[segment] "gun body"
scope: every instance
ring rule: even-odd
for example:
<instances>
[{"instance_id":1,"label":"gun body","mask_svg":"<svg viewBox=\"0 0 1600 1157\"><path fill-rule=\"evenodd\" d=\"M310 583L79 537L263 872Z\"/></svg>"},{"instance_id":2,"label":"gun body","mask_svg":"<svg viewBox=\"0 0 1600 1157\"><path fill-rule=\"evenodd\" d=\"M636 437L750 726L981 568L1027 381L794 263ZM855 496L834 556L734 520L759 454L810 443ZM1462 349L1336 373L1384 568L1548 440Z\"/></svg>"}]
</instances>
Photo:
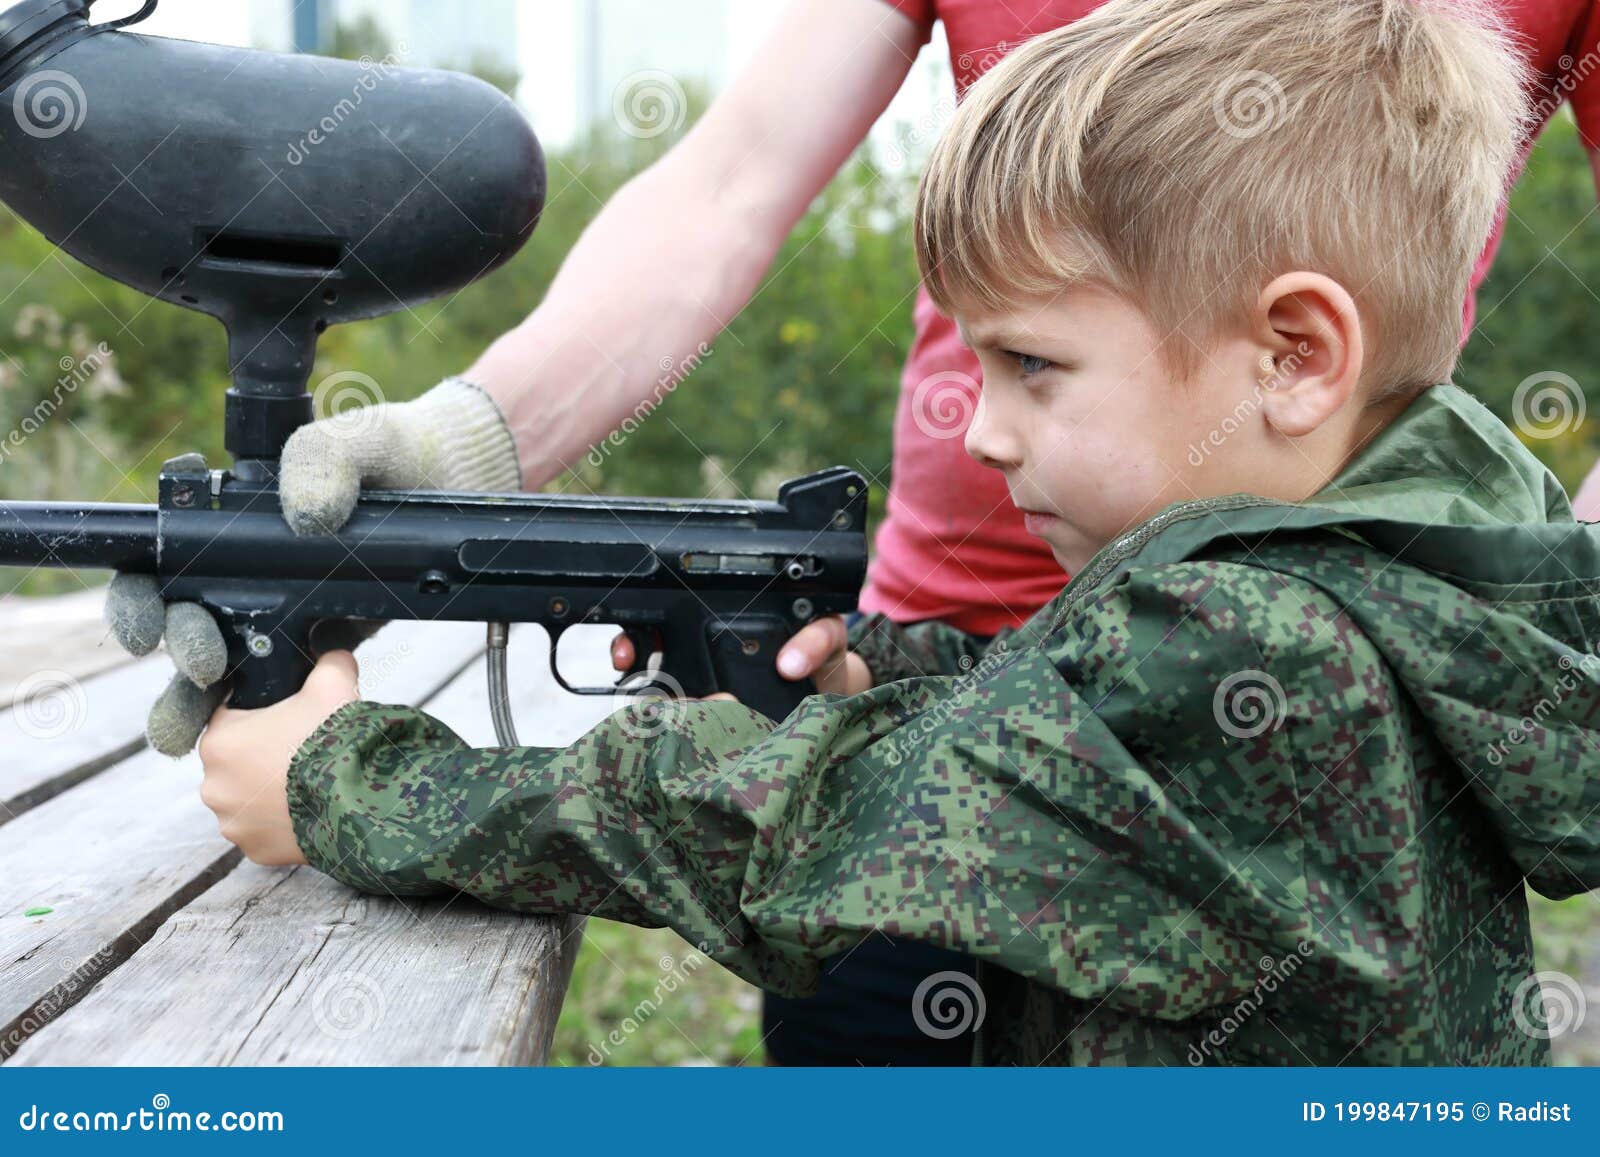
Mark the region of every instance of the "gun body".
<instances>
[{"instance_id":1,"label":"gun body","mask_svg":"<svg viewBox=\"0 0 1600 1157\"><path fill-rule=\"evenodd\" d=\"M556 664L556 642L567 627L580 623L616 623L633 639L637 677L656 653L670 689L692 697L726 690L773 719L781 719L814 687L781 679L775 669L776 650L813 617L852 610L865 575L866 483L854 472L839 467L786 483L776 502L590 498L553 495L367 491L338 535L297 537L282 519L275 481L242 481L190 454L169 461L162 469L158 505L0 503L0 565L96 567L154 574L167 601L198 601L217 618L228 644L233 706L266 707L297 691L314 663L311 632L320 621L413 619L540 623L552 636L551 666L560 684L579 695L650 691L663 681L647 678L630 687L589 688L569 686Z\"/></svg>"},{"instance_id":2,"label":"gun body","mask_svg":"<svg viewBox=\"0 0 1600 1157\"><path fill-rule=\"evenodd\" d=\"M314 414L306 386L318 335L329 326L381 315L463 287L511 258L530 237L545 203L546 165L534 132L513 102L480 80L442 71L385 68L380 84L359 63L146 37L120 30L150 14L154 0L126 19L91 27L88 0L20 0L0 9L0 201L92 268L155 297L217 317L228 328L231 377L223 421L232 470L210 470L197 454L164 464L157 506L0 503L0 565L95 567L155 574L168 601L198 601L217 617L228 640L234 704L260 708L296 691L313 664L310 629L323 620L409 618L543 623L554 638L574 622L616 622L634 639L637 674L658 651L664 672L688 696L726 689L776 719L811 689L777 677L774 650L808 619L852 608L865 573L865 482L840 468L788 483L776 503L570 498L543 495L368 492L338 536L296 538L282 520L276 482L282 444ZM285 149L335 107L348 116L314 150ZM64 124L34 124L23 111L66 101Z\"/></svg>"}]
</instances>

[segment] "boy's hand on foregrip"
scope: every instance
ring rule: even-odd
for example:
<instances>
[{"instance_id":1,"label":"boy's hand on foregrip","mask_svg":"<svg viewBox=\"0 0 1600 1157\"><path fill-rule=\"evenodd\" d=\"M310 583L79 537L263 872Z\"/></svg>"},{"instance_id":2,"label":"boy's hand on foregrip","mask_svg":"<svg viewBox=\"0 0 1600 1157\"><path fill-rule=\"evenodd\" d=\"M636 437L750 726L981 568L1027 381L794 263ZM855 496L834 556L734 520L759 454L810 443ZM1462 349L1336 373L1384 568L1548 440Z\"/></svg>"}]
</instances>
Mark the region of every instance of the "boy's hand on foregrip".
<instances>
[{"instance_id":1,"label":"boy's hand on foregrip","mask_svg":"<svg viewBox=\"0 0 1600 1157\"><path fill-rule=\"evenodd\" d=\"M345 411L300 427L287 440L280 458L280 497L285 519L297 534L336 533L349 519L363 487L408 490L513 491L521 489L521 471L514 437L498 405L477 385L451 377L413 401L373 404Z\"/></svg>"},{"instance_id":2,"label":"boy's hand on foregrip","mask_svg":"<svg viewBox=\"0 0 1600 1157\"><path fill-rule=\"evenodd\" d=\"M860 694L873 686L872 674L860 656L848 650L848 632L843 617L834 615L815 620L797 632L779 652L775 663L781 676L794 682L812 676L819 692L846 695ZM624 633L613 639L610 650L613 668L619 671L629 671L634 661L633 644ZM731 695L719 694L707 698L737 698Z\"/></svg>"}]
</instances>

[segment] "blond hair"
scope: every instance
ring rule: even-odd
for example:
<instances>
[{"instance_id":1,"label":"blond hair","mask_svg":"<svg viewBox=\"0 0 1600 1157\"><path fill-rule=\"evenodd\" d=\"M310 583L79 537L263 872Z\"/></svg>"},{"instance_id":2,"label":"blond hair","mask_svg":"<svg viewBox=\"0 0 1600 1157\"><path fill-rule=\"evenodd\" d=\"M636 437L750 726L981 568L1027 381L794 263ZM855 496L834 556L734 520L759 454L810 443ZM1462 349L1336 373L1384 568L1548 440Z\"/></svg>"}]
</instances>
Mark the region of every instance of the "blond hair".
<instances>
[{"instance_id":1,"label":"blond hair","mask_svg":"<svg viewBox=\"0 0 1600 1157\"><path fill-rule=\"evenodd\" d=\"M936 147L919 188L915 232L919 264L934 303L950 314L962 300L1001 309L1018 293L1049 294L1082 281L1104 285L1138 305L1162 333L1167 363L1186 378L1224 327L1243 323L1268 280L1296 268L1324 272L1353 294L1364 328L1370 401L1406 394L1447 379L1455 366L1469 275L1491 229L1530 115L1523 89L1527 68L1495 14L1478 0L1113 0L1081 20L1026 42L971 87Z\"/></svg>"}]
</instances>

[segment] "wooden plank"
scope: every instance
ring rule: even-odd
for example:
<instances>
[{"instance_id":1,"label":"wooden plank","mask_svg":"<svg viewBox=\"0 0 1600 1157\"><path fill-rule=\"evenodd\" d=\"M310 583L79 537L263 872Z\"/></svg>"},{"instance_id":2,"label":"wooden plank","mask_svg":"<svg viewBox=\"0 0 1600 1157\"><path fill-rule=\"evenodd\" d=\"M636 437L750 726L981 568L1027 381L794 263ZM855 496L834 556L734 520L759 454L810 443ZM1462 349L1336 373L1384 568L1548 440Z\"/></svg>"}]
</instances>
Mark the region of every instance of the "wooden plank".
<instances>
[{"instance_id":1,"label":"wooden plank","mask_svg":"<svg viewBox=\"0 0 1600 1157\"><path fill-rule=\"evenodd\" d=\"M71 1011L43 1028L23 1046L14 1064L541 1064L547 1053L581 935L581 920L525 918L459 899L384 898L364 895L307 869L264 869L244 862L222 883L168 918L155 938ZM514 712L523 744L567 743L616 706L604 697L575 700L560 690L548 673L547 642L537 628L515 627L510 650ZM481 658L427 704L427 709L476 746L494 744ZM585 628L569 678L607 682L609 628ZM386 699L369 688L363 666L363 695Z\"/></svg>"},{"instance_id":2,"label":"wooden plank","mask_svg":"<svg viewBox=\"0 0 1600 1157\"><path fill-rule=\"evenodd\" d=\"M540 993L563 993L571 960L548 936L549 923L460 901L365 896L309 869L270 869L244 862L225 881L167 919L146 946L69 1013L33 1036L11 1063L21 1065L494 1065L542 1063L554 1025Z\"/></svg>"},{"instance_id":3,"label":"wooden plank","mask_svg":"<svg viewBox=\"0 0 1600 1157\"><path fill-rule=\"evenodd\" d=\"M41 667L18 681L23 698L0 716L0 750L8 753L0 768L0 824L4 824L89 777L137 753L146 746L143 731L150 704L173 670L164 654L155 654L81 681L65 669Z\"/></svg>"},{"instance_id":4,"label":"wooden plank","mask_svg":"<svg viewBox=\"0 0 1600 1157\"><path fill-rule=\"evenodd\" d=\"M80 680L135 661L116 643L101 616L107 586L102 584L64 595L39 597L8 595L0 597L0 637L7 640L6 652L0 656L0 708L12 704L30 676L43 669L61 670Z\"/></svg>"},{"instance_id":5,"label":"wooden plank","mask_svg":"<svg viewBox=\"0 0 1600 1157\"><path fill-rule=\"evenodd\" d=\"M0 975L0 1061L32 1033L73 1006L91 986L120 966L168 916L217 881L239 862L238 852L218 835L214 816L199 801L200 766L196 754L177 762L146 749L29 810L0 829ZM394 623L362 647L376 676L375 693L394 702L424 701L481 648L481 625ZM48 915L24 919L20 913L35 905L53 908Z\"/></svg>"}]
</instances>

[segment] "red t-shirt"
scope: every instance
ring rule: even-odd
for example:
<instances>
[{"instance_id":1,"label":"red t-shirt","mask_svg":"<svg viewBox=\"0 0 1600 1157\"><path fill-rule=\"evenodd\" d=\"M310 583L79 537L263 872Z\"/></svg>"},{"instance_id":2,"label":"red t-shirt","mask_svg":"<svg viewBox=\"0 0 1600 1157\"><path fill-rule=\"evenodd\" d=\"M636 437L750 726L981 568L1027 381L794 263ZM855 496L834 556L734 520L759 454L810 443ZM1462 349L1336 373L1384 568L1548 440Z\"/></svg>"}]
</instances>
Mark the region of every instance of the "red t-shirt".
<instances>
[{"instance_id":1,"label":"red t-shirt","mask_svg":"<svg viewBox=\"0 0 1600 1157\"><path fill-rule=\"evenodd\" d=\"M963 437L982 375L977 358L963 346L952 322L936 311L924 289L916 298L914 343L905 369L894 431L893 474L886 519L875 536L875 553L860 606L902 622L939 619L971 632L987 634L1022 622L1058 592L1068 579L1042 541L1026 532L1000 472L979 465L964 452ZM1572 103L1585 145L1600 148L1600 83L1585 83L1600 70L1600 0L1499 0L1536 70L1531 89L1542 126L1563 100ZM1067 24L1099 6L1100 0L884 0L919 23L926 43L935 20L944 22L958 97L1004 53L1033 36ZM1499 246L1504 209L1475 268L1464 308L1463 344L1472 326L1475 295ZM1533 141L1529 136L1511 179L1519 175Z\"/></svg>"}]
</instances>

